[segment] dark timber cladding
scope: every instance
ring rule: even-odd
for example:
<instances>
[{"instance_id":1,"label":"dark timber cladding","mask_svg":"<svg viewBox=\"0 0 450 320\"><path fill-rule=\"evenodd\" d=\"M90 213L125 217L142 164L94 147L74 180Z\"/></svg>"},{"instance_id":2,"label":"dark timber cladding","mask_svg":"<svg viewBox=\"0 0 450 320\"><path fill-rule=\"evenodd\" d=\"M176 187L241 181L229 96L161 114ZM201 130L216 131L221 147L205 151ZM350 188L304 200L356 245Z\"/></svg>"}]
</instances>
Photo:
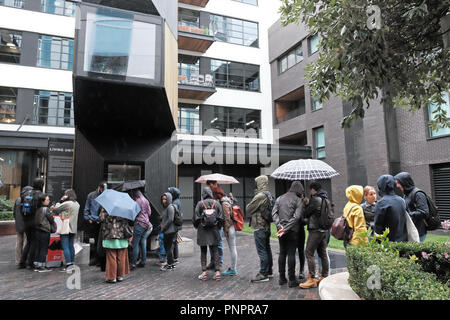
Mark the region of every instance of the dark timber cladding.
<instances>
[{"instance_id":1,"label":"dark timber cladding","mask_svg":"<svg viewBox=\"0 0 450 320\"><path fill-rule=\"evenodd\" d=\"M76 31L73 81L74 87L75 139L74 172L73 183L83 205L88 193L94 190L99 182L103 180L112 182L109 168L132 166L141 168L139 179L144 179L148 182L146 187L153 205L158 207L160 194L170 186L176 185L176 165L170 161L171 144L170 139L175 127L173 104L174 98L172 88L176 88L176 67L176 60L170 61L171 57L176 57L177 53L165 52L166 48L176 47L176 37L166 23L166 17L157 10L158 6L165 9L165 14L172 14L171 10L177 10L177 1L168 1L163 6L142 0L87 0L80 3L76 19L79 27ZM172 40L173 45L166 45Z\"/></svg>"}]
</instances>

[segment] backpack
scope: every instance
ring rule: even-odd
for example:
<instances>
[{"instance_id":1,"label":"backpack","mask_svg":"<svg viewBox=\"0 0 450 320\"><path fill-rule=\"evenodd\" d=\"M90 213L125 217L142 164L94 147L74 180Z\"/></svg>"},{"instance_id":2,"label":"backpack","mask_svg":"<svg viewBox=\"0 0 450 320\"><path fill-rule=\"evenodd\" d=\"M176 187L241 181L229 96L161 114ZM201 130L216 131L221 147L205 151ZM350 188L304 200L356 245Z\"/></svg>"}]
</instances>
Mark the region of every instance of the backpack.
<instances>
[{"instance_id":1,"label":"backpack","mask_svg":"<svg viewBox=\"0 0 450 320\"><path fill-rule=\"evenodd\" d=\"M349 226L346 218L345 218L343 214L342 216L334 220L334 221L331 228L331 235L338 240L342 240L348 242L352 239L353 235L353 229ZM351 210L356 206L353 206L350 210L349 212L351 212Z\"/></svg>"},{"instance_id":2,"label":"backpack","mask_svg":"<svg viewBox=\"0 0 450 320\"><path fill-rule=\"evenodd\" d=\"M411 197L414 201L415 203L415 197L417 193L417 192L421 192L425 195L427 202L427 203L429 210L429 214L425 216L424 222L425 222L426 227L427 231L432 231L437 229L441 226L441 222L440 217L438 212L438 208L435 204L433 200L423 191L419 189L416 189L413 193Z\"/></svg>"},{"instance_id":3,"label":"backpack","mask_svg":"<svg viewBox=\"0 0 450 320\"><path fill-rule=\"evenodd\" d=\"M36 204L37 204L35 200L35 190L29 190L24 193L21 197L21 211L22 215L26 218L30 218L35 213L36 209Z\"/></svg>"},{"instance_id":4,"label":"backpack","mask_svg":"<svg viewBox=\"0 0 450 320\"><path fill-rule=\"evenodd\" d=\"M244 225L244 214L241 209L238 205L234 205L233 207L232 205L232 219L234 223L234 227L236 231L240 231L243 229Z\"/></svg>"},{"instance_id":5,"label":"backpack","mask_svg":"<svg viewBox=\"0 0 450 320\"><path fill-rule=\"evenodd\" d=\"M216 203L215 199L210 209L207 207L203 200L201 200L202 204L203 204L204 208L202 208L201 219L201 223L204 228L211 228L216 226L217 224L217 215L216 211L214 207Z\"/></svg>"},{"instance_id":6,"label":"backpack","mask_svg":"<svg viewBox=\"0 0 450 320\"><path fill-rule=\"evenodd\" d=\"M262 193L267 197L268 201L268 204L266 208L261 214L264 220L265 220L270 223L273 222L272 216L272 212L275 202L275 200L271 193L266 191Z\"/></svg>"},{"instance_id":7,"label":"backpack","mask_svg":"<svg viewBox=\"0 0 450 320\"><path fill-rule=\"evenodd\" d=\"M172 204L172 205L174 208L174 218L173 223L174 221L175 226L182 226L183 222L182 214L181 213L176 205Z\"/></svg>"},{"instance_id":8,"label":"backpack","mask_svg":"<svg viewBox=\"0 0 450 320\"><path fill-rule=\"evenodd\" d=\"M334 204L332 204L329 200L329 199L321 197L323 199L322 200L319 224L321 229L328 230L331 228L335 219L334 216Z\"/></svg>"}]
</instances>

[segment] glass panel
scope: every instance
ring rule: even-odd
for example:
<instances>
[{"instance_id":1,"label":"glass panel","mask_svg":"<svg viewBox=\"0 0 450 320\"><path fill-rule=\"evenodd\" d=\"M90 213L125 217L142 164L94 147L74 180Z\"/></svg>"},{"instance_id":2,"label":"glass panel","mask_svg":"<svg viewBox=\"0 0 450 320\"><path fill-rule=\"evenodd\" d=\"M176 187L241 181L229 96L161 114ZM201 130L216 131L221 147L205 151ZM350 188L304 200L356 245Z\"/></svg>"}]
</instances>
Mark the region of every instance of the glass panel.
<instances>
[{"instance_id":1,"label":"glass panel","mask_svg":"<svg viewBox=\"0 0 450 320\"><path fill-rule=\"evenodd\" d=\"M9 214L11 220L14 220L13 215L13 211L14 203L20 195L22 185L30 185L28 173L31 172L31 152L0 149L0 198L2 205L0 208L0 213L5 214Z\"/></svg>"},{"instance_id":2,"label":"glass panel","mask_svg":"<svg viewBox=\"0 0 450 320\"><path fill-rule=\"evenodd\" d=\"M308 39L309 41L309 46L310 54L312 54L318 51L319 39L318 35L316 34Z\"/></svg>"},{"instance_id":3,"label":"glass panel","mask_svg":"<svg viewBox=\"0 0 450 320\"><path fill-rule=\"evenodd\" d=\"M73 40L71 39L60 38L56 37L41 35L39 39L38 48L37 62L37 66L51 68L68 70L72 70L73 60Z\"/></svg>"},{"instance_id":4,"label":"glass panel","mask_svg":"<svg viewBox=\"0 0 450 320\"><path fill-rule=\"evenodd\" d=\"M7 123L14 123L16 118L17 91L17 89L15 88L4 87L0 87L0 122Z\"/></svg>"},{"instance_id":5,"label":"glass panel","mask_svg":"<svg viewBox=\"0 0 450 320\"><path fill-rule=\"evenodd\" d=\"M116 183L133 180L141 180L141 165L130 165L122 164L124 165L108 164L108 183Z\"/></svg>"},{"instance_id":6,"label":"glass panel","mask_svg":"<svg viewBox=\"0 0 450 320\"><path fill-rule=\"evenodd\" d=\"M133 20L134 16L131 14L105 9L98 9L97 14L89 12L87 14L86 31L86 38L84 66L84 71L115 75L151 79L155 78L156 59L155 55L156 45L156 25Z\"/></svg>"},{"instance_id":7,"label":"glass panel","mask_svg":"<svg viewBox=\"0 0 450 320\"><path fill-rule=\"evenodd\" d=\"M75 14L75 9L76 5L75 3L71 1L61 0L41 0L41 11L47 13L62 15L69 16L74 16Z\"/></svg>"},{"instance_id":8,"label":"glass panel","mask_svg":"<svg viewBox=\"0 0 450 320\"><path fill-rule=\"evenodd\" d=\"M287 58L288 64L287 62L287 67L290 68L296 64L295 58L296 59L294 52L293 50L292 52L288 54Z\"/></svg>"},{"instance_id":9,"label":"glass panel","mask_svg":"<svg viewBox=\"0 0 450 320\"><path fill-rule=\"evenodd\" d=\"M235 1L248 4L254 5L258 5L257 0L233 0Z\"/></svg>"},{"instance_id":10,"label":"glass panel","mask_svg":"<svg viewBox=\"0 0 450 320\"><path fill-rule=\"evenodd\" d=\"M184 133L195 134L200 134L200 107L198 106L180 105L179 108L178 120L180 132Z\"/></svg>"},{"instance_id":11,"label":"glass panel","mask_svg":"<svg viewBox=\"0 0 450 320\"><path fill-rule=\"evenodd\" d=\"M301 43L299 47L295 49L296 63L298 63L302 61L303 61L303 54L301 46Z\"/></svg>"},{"instance_id":12,"label":"glass panel","mask_svg":"<svg viewBox=\"0 0 450 320\"><path fill-rule=\"evenodd\" d=\"M33 113L34 115L32 123L35 124L40 124L56 126L68 126L73 127L74 125L73 98L71 93L52 92L44 91L36 91L34 102L34 108Z\"/></svg>"},{"instance_id":13,"label":"glass panel","mask_svg":"<svg viewBox=\"0 0 450 320\"><path fill-rule=\"evenodd\" d=\"M3 5L11 7L20 8L24 8L25 2L25 0L0 0L0 5Z\"/></svg>"},{"instance_id":14,"label":"glass panel","mask_svg":"<svg viewBox=\"0 0 450 320\"><path fill-rule=\"evenodd\" d=\"M430 136L432 137L436 137L450 134L450 128L446 127L433 130L430 126L429 131L430 129ZM450 109L449 94L444 92L443 97L444 101L445 99L445 104L440 107L445 110L447 114L447 118L449 118L450 120ZM428 114L430 121L435 119L436 115L432 113L437 110L438 106L437 104L429 104L428 107Z\"/></svg>"},{"instance_id":15,"label":"glass panel","mask_svg":"<svg viewBox=\"0 0 450 320\"><path fill-rule=\"evenodd\" d=\"M13 63L20 63L20 62L22 35L20 32L13 31L4 29L0 29L0 62Z\"/></svg>"},{"instance_id":16,"label":"glass panel","mask_svg":"<svg viewBox=\"0 0 450 320\"><path fill-rule=\"evenodd\" d=\"M321 158L325 157L325 146L324 129L323 127L319 127L321 128L314 129L314 135L316 152L316 156L317 158Z\"/></svg>"},{"instance_id":17,"label":"glass panel","mask_svg":"<svg viewBox=\"0 0 450 320\"><path fill-rule=\"evenodd\" d=\"M319 99L317 97L313 97L312 100L312 110L318 110L322 108L323 107L322 103L320 103Z\"/></svg>"},{"instance_id":18,"label":"glass panel","mask_svg":"<svg viewBox=\"0 0 450 320\"><path fill-rule=\"evenodd\" d=\"M178 24L182 26L199 28L200 26L200 12L188 9L183 8L179 8L178 13Z\"/></svg>"},{"instance_id":19,"label":"glass panel","mask_svg":"<svg viewBox=\"0 0 450 320\"><path fill-rule=\"evenodd\" d=\"M224 41L235 44L239 44L248 46L257 47L258 45L258 24L253 22L232 18L225 17L211 14L210 17L210 28L216 40Z\"/></svg>"}]
</instances>

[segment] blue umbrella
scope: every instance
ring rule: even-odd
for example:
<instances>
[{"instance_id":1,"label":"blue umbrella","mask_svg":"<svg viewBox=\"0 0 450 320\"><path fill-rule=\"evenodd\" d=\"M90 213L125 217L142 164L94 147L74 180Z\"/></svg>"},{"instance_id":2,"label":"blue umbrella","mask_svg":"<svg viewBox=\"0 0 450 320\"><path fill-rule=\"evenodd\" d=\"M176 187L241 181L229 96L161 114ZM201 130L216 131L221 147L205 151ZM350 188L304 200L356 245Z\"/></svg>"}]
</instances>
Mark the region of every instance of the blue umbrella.
<instances>
[{"instance_id":1,"label":"blue umbrella","mask_svg":"<svg viewBox=\"0 0 450 320\"><path fill-rule=\"evenodd\" d=\"M131 198L127 193L121 192L116 191L111 189L107 189L100 195L93 200L98 203L107 211L109 215L114 216L121 217L129 220L134 221L137 215L141 210L140 205Z\"/></svg>"}]
</instances>

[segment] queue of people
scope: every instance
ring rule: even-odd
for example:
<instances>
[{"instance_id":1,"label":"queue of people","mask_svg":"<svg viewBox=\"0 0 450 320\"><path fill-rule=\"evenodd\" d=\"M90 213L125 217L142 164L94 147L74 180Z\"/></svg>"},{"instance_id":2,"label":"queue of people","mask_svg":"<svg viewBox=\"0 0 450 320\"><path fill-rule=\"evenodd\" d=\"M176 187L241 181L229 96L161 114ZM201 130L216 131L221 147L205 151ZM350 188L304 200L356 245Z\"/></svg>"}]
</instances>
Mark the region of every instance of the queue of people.
<instances>
[{"instance_id":1,"label":"queue of people","mask_svg":"<svg viewBox=\"0 0 450 320\"><path fill-rule=\"evenodd\" d=\"M254 283L266 282L273 278L273 258L270 240L272 222L276 227L280 250L278 260L279 284L305 289L314 288L329 275L330 263L328 252L331 225L324 217L334 210L327 193L317 181L308 183L310 196L307 198L302 181L293 181L288 192L275 199L269 191L269 178L263 174L255 179L256 187L254 197L246 207L250 227L254 229L253 233L256 251L259 258L259 269L255 277L250 280ZM182 217L180 195L180 190L174 187L169 188L160 198L162 208L161 217L158 212L152 213L150 202L141 189L129 190L129 195L139 206L141 210L133 221L111 215L94 200L104 192L107 184L103 182L88 195L83 213L84 220L89 237L94 239L94 258L89 265L98 265L105 274L105 282L112 283L123 281L125 276L138 267L145 267L147 254L147 239L152 232L158 235L160 245L158 250L159 258L157 263L162 271L173 270L178 262L178 248L181 226L177 221ZM408 241L405 213L410 216L419 233L420 241L424 241L427 233L426 220L429 210L425 193L416 187L410 173L402 172L395 176L383 175L378 178L376 187L353 185L346 188L345 195L348 201L341 214L353 232L351 237L344 241L344 247L358 245L369 240L358 235L370 229L376 234L381 234L389 227L389 241ZM16 262L20 268L32 267L36 272L50 272L45 263L51 233L59 232L65 263L60 271L65 271L76 262L74 244L77 232L79 206L74 189L66 190L59 202L50 206L50 195L43 193L43 179L36 179L32 185L24 188L14 207L17 231ZM202 199L196 204L192 222L197 232L197 244L200 248L200 260L201 272L198 278L205 282L208 278L207 270L214 270L213 280L220 281L222 275L233 276L238 275L238 255L236 243L235 214L234 210L237 204L231 193L227 195L216 181L208 181L202 192ZM231 260L230 266L223 271L223 235L227 242ZM56 230L54 215L60 216L63 227ZM317 277L315 258L317 253L322 268ZM297 253L300 261L300 274L295 274ZM403 198L396 194L396 187L404 193ZM305 261L308 266L308 273L305 278L304 269ZM208 248L211 261L208 265ZM309 233L306 240L305 227Z\"/></svg>"}]
</instances>

